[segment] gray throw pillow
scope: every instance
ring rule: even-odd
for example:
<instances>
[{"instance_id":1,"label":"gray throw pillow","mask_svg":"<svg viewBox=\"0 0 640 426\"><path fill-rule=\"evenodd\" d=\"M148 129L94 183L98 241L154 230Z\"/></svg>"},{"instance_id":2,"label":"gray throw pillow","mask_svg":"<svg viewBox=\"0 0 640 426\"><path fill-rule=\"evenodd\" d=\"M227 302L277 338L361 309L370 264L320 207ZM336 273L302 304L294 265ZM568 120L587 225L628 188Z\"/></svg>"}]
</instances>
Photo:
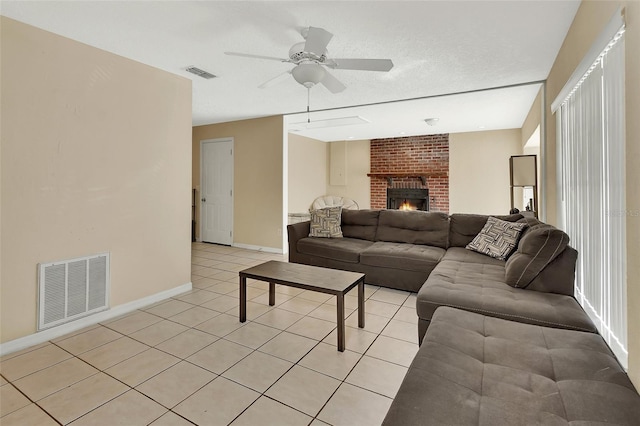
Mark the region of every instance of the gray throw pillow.
<instances>
[{"instance_id":1,"label":"gray throw pillow","mask_svg":"<svg viewBox=\"0 0 640 426\"><path fill-rule=\"evenodd\" d=\"M465 248L482 253L501 260L506 260L516 246L522 230L527 226L525 223L517 223L504 221L493 217L489 217L486 224L480 232Z\"/></svg>"},{"instance_id":2,"label":"gray throw pillow","mask_svg":"<svg viewBox=\"0 0 640 426\"><path fill-rule=\"evenodd\" d=\"M343 236L341 228L341 220L342 206L338 206L334 207L329 207L310 211L310 230L309 237L334 238L342 238Z\"/></svg>"}]
</instances>

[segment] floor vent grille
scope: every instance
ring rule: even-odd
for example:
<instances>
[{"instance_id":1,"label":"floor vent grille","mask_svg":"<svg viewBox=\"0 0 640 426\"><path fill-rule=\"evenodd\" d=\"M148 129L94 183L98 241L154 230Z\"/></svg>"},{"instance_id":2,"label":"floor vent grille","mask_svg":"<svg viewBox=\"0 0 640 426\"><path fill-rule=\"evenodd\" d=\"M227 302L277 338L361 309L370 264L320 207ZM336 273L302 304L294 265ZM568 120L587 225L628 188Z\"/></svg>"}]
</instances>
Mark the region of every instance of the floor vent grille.
<instances>
[{"instance_id":1,"label":"floor vent grille","mask_svg":"<svg viewBox=\"0 0 640 426\"><path fill-rule=\"evenodd\" d=\"M49 263L39 263L38 268L38 330L47 329L101 311L108 309L110 281L109 270L110 259L108 252L97 255Z\"/></svg>"}]
</instances>

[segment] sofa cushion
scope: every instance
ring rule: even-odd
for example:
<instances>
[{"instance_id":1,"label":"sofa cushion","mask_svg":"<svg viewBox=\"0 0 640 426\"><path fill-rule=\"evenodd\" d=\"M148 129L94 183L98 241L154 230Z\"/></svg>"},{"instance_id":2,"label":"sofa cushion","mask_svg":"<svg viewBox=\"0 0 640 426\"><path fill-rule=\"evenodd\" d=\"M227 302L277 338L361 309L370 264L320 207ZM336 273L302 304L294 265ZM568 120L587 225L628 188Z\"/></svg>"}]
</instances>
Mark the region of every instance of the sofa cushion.
<instances>
[{"instance_id":1,"label":"sofa cushion","mask_svg":"<svg viewBox=\"0 0 640 426\"><path fill-rule=\"evenodd\" d=\"M494 258L478 252L472 251L462 247L450 247L446 252L442 260L448 260L476 264L481 264L496 265L502 267L505 265L505 261Z\"/></svg>"},{"instance_id":2,"label":"sofa cushion","mask_svg":"<svg viewBox=\"0 0 640 426\"><path fill-rule=\"evenodd\" d=\"M560 230L549 225L539 225L529 231L521 238L516 251L507 261L505 268L505 282L514 287L526 288L539 273L560 254L564 251L569 242L569 238L567 234Z\"/></svg>"},{"instance_id":3,"label":"sofa cushion","mask_svg":"<svg viewBox=\"0 0 640 426\"><path fill-rule=\"evenodd\" d=\"M482 229L486 223L489 216L488 215L466 214L452 214L450 217L449 242L449 247L464 247L471 242ZM512 215L492 215L492 216L505 221L516 222L524 217L520 214L514 214Z\"/></svg>"},{"instance_id":4,"label":"sofa cushion","mask_svg":"<svg viewBox=\"0 0 640 426\"><path fill-rule=\"evenodd\" d=\"M533 291L511 287L504 282L504 267L499 265L473 264L448 260L443 260L436 267L418 293L416 307L419 318L429 321L439 306L449 306L506 319L544 326L596 332L596 328L575 299L566 295Z\"/></svg>"},{"instance_id":5,"label":"sofa cushion","mask_svg":"<svg viewBox=\"0 0 640 426\"><path fill-rule=\"evenodd\" d=\"M360 263L366 265L414 271L431 271L438 263L445 253L445 249L424 245L417 245L404 243L382 242L376 242L364 250L360 256Z\"/></svg>"},{"instance_id":6,"label":"sofa cushion","mask_svg":"<svg viewBox=\"0 0 640 426\"><path fill-rule=\"evenodd\" d=\"M637 425L640 418L640 397L599 334L549 328L508 321L450 308L440 308L435 314L421 346L409 369L382 425L439 425L446 424L484 426L551 424L566 425L606 424Z\"/></svg>"},{"instance_id":7,"label":"sofa cushion","mask_svg":"<svg viewBox=\"0 0 640 426\"><path fill-rule=\"evenodd\" d=\"M465 248L485 254L500 260L506 260L509 255L515 248L522 231L527 225L523 223L515 223L501 220L494 217L489 217L485 225L482 229Z\"/></svg>"},{"instance_id":8,"label":"sofa cushion","mask_svg":"<svg viewBox=\"0 0 640 426\"><path fill-rule=\"evenodd\" d=\"M309 237L336 238L342 238L341 223L341 216L342 206L337 206L335 207L328 207L310 211L310 230Z\"/></svg>"},{"instance_id":9,"label":"sofa cushion","mask_svg":"<svg viewBox=\"0 0 640 426\"><path fill-rule=\"evenodd\" d=\"M366 240L347 238L333 239L306 237L299 240L297 244L297 251L304 254L316 256L323 258L333 259L351 263L358 263L360 258L360 253L374 243Z\"/></svg>"},{"instance_id":10,"label":"sofa cushion","mask_svg":"<svg viewBox=\"0 0 640 426\"><path fill-rule=\"evenodd\" d=\"M383 210L380 213L378 227L375 240L380 241L405 243L416 244L423 244L446 249L447 245L449 224L448 221L448 216L444 213L417 211Z\"/></svg>"},{"instance_id":11,"label":"sofa cushion","mask_svg":"<svg viewBox=\"0 0 640 426\"><path fill-rule=\"evenodd\" d=\"M380 211L378 210L351 210L343 209L341 222L342 232L344 237L364 239L370 241L374 241L377 228Z\"/></svg>"}]
</instances>

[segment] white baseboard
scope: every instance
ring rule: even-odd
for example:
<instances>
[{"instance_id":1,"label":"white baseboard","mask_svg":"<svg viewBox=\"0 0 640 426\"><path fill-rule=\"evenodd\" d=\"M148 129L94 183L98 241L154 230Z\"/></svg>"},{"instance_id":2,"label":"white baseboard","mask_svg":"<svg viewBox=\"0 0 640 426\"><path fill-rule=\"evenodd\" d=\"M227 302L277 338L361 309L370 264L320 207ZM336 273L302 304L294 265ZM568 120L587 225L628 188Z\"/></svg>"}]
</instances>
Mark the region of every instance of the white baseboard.
<instances>
[{"instance_id":1,"label":"white baseboard","mask_svg":"<svg viewBox=\"0 0 640 426\"><path fill-rule=\"evenodd\" d=\"M183 285L167 290L111 308L107 310L64 324L48 329L20 338L0 344L0 356L14 352L60 337L64 335L98 323L103 322L136 310L137 309L159 302L192 289L192 283L190 282Z\"/></svg>"},{"instance_id":2,"label":"white baseboard","mask_svg":"<svg viewBox=\"0 0 640 426\"><path fill-rule=\"evenodd\" d=\"M278 248L268 247L253 245L238 243L232 243L230 247L233 247L251 250L260 251L268 253L280 254L284 254L283 250ZM196 242L203 242L198 238ZM210 244L215 244L214 242Z\"/></svg>"},{"instance_id":3,"label":"white baseboard","mask_svg":"<svg viewBox=\"0 0 640 426\"><path fill-rule=\"evenodd\" d=\"M267 247L251 245L238 243L234 243L233 242L232 247L234 247L251 250L266 252L266 253L283 254L283 250L278 248Z\"/></svg>"}]
</instances>

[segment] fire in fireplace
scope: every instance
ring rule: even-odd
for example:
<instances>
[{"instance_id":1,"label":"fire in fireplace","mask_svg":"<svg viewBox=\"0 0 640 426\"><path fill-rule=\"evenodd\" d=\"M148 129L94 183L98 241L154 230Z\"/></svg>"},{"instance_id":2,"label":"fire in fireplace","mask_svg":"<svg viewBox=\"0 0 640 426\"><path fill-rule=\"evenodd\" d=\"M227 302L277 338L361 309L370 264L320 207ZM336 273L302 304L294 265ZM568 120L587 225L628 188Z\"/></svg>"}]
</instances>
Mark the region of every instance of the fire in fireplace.
<instances>
[{"instance_id":1,"label":"fire in fireplace","mask_svg":"<svg viewBox=\"0 0 640 426\"><path fill-rule=\"evenodd\" d=\"M429 211L429 190L425 188L387 188L387 209L412 210L416 210Z\"/></svg>"}]
</instances>

